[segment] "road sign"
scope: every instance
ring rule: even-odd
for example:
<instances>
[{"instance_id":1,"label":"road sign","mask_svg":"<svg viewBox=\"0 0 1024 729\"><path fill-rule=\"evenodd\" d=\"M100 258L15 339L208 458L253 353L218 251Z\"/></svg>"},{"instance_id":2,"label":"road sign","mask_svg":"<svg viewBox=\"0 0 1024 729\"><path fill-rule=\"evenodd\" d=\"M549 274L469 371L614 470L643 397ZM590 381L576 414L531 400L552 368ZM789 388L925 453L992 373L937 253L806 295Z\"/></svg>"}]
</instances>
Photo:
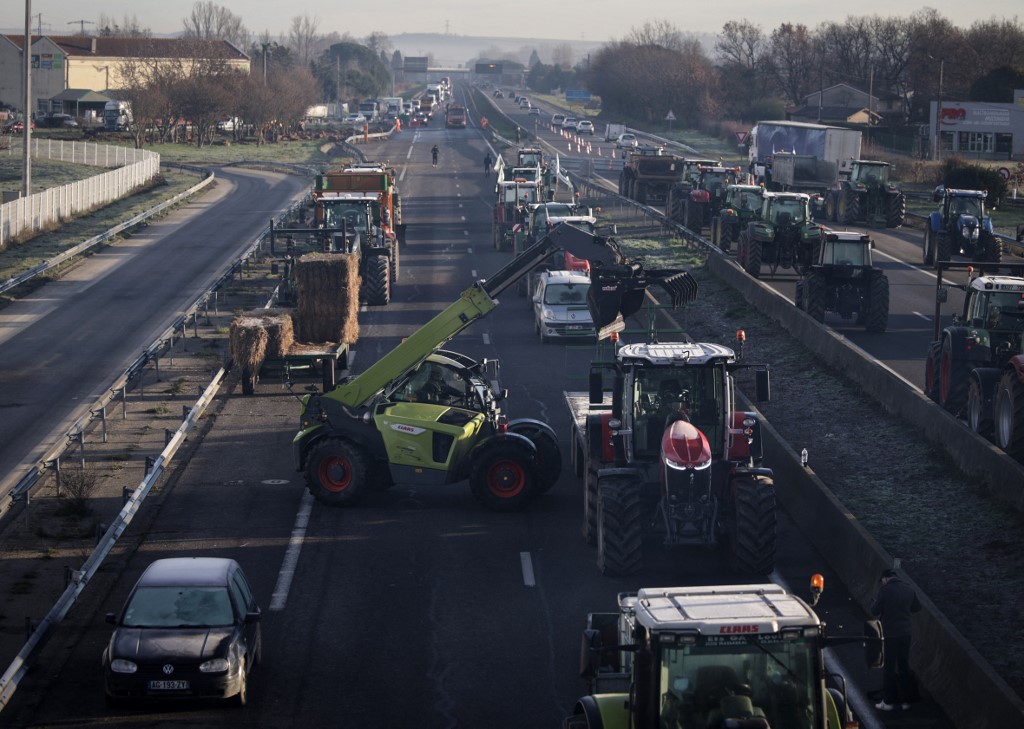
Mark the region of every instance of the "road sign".
<instances>
[{"instance_id":1,"label":"road sign","mask_svg":"<svg viewBox=\"0 0 1024 729\"><path fill-rule=\"evenodd\" d=\"M591 101L591 93L585 90L569 89L565 91L566 102L585 103Z\"/></svg>"},{"instance_id":2,"label":"road sign","mask_svg":"<svg viewBox=\"0 0 1024 729\"><path fill-rule=\"evenodd\" d=\"M404 57L404 71L412 73L418 72L421 73L426 73L428 66L428 57Z\"/></svg>"},{"instance_id":3,"label":"road sign","mask_svg":"<svg viewBox=\"0 0 1024 729\"><path fill-rule=\"evenodd\" d=\"M747 140L749 136L749 132L734 132L738 144L743 145Z\"/></svg>"},{"instance_id":4,"label":"road sign","mask_svg":"<svg viewBox=\"0 0 1024 729\"><path fill-rule=\"evenodd\" d=\"M674 121L676 118L674 114L671 110L669 110L665 118L665 120L670 121Z\"/></svg>"},{"instance_id":5,"label":"road sign","mask_svg":"<svg viewBox=\"0 0 1024 729\"><path fill-rule=\"evenodd\" d=\"M475 71L477 74L496 75L503 75L503 63L477 63L475 66Z\"/></svg>"}]
</instances>

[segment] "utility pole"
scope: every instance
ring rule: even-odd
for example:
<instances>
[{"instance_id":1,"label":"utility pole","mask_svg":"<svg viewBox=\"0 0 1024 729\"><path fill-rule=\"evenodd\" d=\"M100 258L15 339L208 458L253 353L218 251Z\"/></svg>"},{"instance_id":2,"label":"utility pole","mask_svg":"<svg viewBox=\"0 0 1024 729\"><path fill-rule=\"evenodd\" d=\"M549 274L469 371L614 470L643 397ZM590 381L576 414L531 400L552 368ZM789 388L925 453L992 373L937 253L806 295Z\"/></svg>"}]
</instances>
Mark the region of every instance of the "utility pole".
<instances>
[{"instance_id":1,"label":"utility pole","mask_svg":"<svg viewBox=\"0 0 1024 729\"><path fill-rule=\"evenodd\" d=\"M942 108L943 81L944 71L944 59L940 59L939 83L938 90L938 96L936 113L935 136L933 142L933 160L939 161Z\"/></svg>"},{"instance_id":2,"label":"utility pole","mask_svg":"<svg viewBox=\"0 0 1024 729\"><path fill-rule=\"evenodd\" d=\"M31 22L32 18L31 5L31 0L25 0L25 33L23 51L24 94L23 99L23 166L22 195L27 198L31 193L31 127L32 123L31 104L31 53L32 49Z\"/></svg>"},{"instance_id":3,"label":"utility pole","mask_svg":"<svg viewBox=\"0 0 1024 729\"><path fill-rule=\"evenodd\" d=\"M86 24L95 25L95 23L91 21L83 20L85 19L79 19L81 20L70 21L66 24L72 25L77 23L80 24L80 35L84 35L84 25Z\"/></svg>"},{"instance_id":4,"label":"utility pole","mask_svg":"<svg viewBox=\"0 0 1024 729\"><path fill-rule=\"evenodd\" d=\"M268 50L271 44L269 43L262 43L263 69L263 73L264 87L267 83L267 56Z\"/></svg>"}]
</instances>

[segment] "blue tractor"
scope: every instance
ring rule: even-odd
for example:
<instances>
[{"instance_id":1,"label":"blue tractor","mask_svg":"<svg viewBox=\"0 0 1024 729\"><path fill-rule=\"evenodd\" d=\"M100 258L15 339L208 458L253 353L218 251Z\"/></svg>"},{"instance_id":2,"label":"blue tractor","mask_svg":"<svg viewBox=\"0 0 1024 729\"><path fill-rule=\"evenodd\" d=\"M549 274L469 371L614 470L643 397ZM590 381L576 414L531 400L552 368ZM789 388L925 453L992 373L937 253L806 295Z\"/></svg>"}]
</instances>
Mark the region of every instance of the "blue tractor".
<instances>
[{"instance_id":1,"label":"blue tractor","mask_svg":"<svg viewBox=\"0 0 1024 729\"><path fill-rule=\"evenodd\" d=\"M952 255L960 255L968 257L975 261L997 263L1001 261L1003 250L1002 241L994 235L991 219L986 213L985 204L987 191L953 189L940 186L933 192L933 200L941 206L930 214L926 223L923 247L923 260L926 265L934 266L941 262L950 262Z\"/></svg>"}]
</instances>

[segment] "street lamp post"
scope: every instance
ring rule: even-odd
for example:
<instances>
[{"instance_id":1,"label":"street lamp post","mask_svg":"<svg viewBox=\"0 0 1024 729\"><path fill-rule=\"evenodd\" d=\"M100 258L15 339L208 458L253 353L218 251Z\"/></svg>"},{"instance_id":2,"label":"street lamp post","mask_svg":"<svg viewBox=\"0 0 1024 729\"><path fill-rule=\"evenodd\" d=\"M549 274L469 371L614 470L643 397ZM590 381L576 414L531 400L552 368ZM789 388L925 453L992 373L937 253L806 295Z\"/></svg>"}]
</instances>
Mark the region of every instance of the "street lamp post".
<instances>
[{"instance_id":1,"label":"street lamp post","mask_svg":"<svg viewBox=\"0 0 1024 729\"><path fill-rule=\"evenodd\" d=\"M942 104L944 65L944 59L940 59L940 68L937 105L936 114L935 133L933 143L933 153L932 157L936 162L939 158L939 154L940 144L939 140L941 132Z\"/></svg>"}]
</instances>

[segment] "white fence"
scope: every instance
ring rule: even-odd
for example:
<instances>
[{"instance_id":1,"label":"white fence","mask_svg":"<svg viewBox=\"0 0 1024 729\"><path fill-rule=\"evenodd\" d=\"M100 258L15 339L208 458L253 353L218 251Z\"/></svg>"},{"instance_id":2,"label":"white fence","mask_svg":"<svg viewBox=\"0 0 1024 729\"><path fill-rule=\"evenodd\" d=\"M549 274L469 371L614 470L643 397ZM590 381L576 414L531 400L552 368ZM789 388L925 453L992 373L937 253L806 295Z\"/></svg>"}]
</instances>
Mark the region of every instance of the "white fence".
<instances>
[{"instance_id":1,"label":"white fence","mask_svg":"<svg viewBox=\"0 0 1024 729\"><path fill-rule=\"evenodd\" d=\"M151 180L160 172L160 155L150 151L78 141L38 139L33 140L31 152L33 158L42 158L109 168L111 171L72 183L50 189L0 205L0 251L5 250L15 238L27 233L37 233L66 219L118 200ZM22 155L22 146L13 144L5 152L12 157Z\"/></svg>"}]
</instances>

